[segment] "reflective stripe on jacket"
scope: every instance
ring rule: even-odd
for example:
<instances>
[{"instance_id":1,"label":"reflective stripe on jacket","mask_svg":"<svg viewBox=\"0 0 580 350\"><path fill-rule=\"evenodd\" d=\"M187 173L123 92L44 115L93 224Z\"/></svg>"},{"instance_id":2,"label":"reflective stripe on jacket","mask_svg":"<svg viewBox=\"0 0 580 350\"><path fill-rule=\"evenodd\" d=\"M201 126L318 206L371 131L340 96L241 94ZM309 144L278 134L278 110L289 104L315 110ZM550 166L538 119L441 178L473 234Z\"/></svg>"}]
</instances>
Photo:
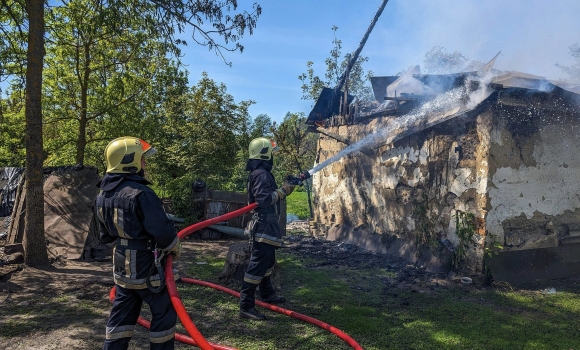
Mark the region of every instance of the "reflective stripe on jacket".
<instances>
[{"instance_id":1,"label":"reflective stripe on jacket","mask_svg":"<svg viewBox=\"0 0 580 350\"><path fill-rule=\"evenodd\" d=\"M254 210L264 218L272 214L279 214L280 210L280 204L276 192L277 186L274 177L271 172L262 167L258 167L249 174L248 183L248 194L250 203L256 202L259 206ZM257 222L255 229L255 241L265 243L276 246L281 246L283 243L279 222L264 219Z\"/></svg>"},{"instance_id":2,"label":"reflective stripe on jacket","mask_svg":"<svg viewBox=\"0 0 580 350\"><path fill-rule=\"evenodd\" d=\"M115 283L129 289L143 289L147 288L145 281L154 263L154 255L152 251L156 244L158 249L169 250L179 242L172 221L167 218L160 199L153 190L146 186L148 182L141 176L124 174L106 174L100 184L101 192L96 199L97 215L100 222L100 236L103 241L112 241L117 240L113 256L114 274ZM159 285L159 276L152 276L151 283L154 287Z\"/></svg>"}]
</instances>

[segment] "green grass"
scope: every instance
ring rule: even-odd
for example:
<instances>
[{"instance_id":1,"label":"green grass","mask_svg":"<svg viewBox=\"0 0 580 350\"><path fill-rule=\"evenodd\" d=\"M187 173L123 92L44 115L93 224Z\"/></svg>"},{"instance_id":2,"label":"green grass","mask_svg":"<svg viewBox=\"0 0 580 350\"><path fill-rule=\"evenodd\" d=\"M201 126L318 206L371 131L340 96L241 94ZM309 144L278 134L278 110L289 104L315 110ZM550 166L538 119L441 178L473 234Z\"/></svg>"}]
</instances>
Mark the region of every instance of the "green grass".
<instances>
[{"instance_id":1,"label":"green grass","mask_svg":"<svg viewBox=\"0 0 580 350\"><path fill-rule=\"evenodd\" d=\"M421 278L401 289L396 281L396 273L385 269L366 269L354 270L332 265L319 266L320 261L292 255L282 249L277 252L278 263L274 283L288 299L283 307L321 320L347 333L366 350L401 349L546 349L580 350L580 287L579 283L558 286L556 294L547 295L535 290L512 291L495 288L443 288ZM305 322L266 310L267 319L264 323L238 319L238 299L219 291L195 285L179 283L178 288L182 301L199 330L209 341L246 350L275 349L279 350L336 349L351 349L348 345L333 334ZM90 344L86 348L97 348L102 343L102 330L110 305L103 296L108 288L88 286L86 288L58 293L40 293L25 306L18 306L19 300L2 304L0 311L0 342L8 343L12 337L27 337L62 328L76 327L81 323L86 330L81 334ZM184 274L215 283L225 261L210 253L201 253L194 260L208 264L190 264ZM147 343L148 332L140 329L143 344ZM185 345L176 345L176 349L190 349ZM141 314L149 319L146 306ZM186 333L178 321L179 333ZM140 348L135 341L131 349Z\"/></svg>"},{"instance_id":2,"label":"green grass","mask_svg":"<svg viewBox=\"0 0 580 350\"><path fill-rule=\"evenodd\" d=\"M395 349L580 349L580 286L576 285L552 295L544 295L536 291L505 291L494 289L447 289L435 286L418 292L408 288L402 289L392 285L394 273L383 269L351 270L329 266L312 268L313 260L302 258L279 251L278 258L279 267L275 281L289 301L283 307L313 317L337 327L351 336L366 350ZM260 349L351 349L342 340L328 332L304 322L265 310L268 320L262 323L237 319L238 300L224 293L207 288L181 284L179 290L185 304L201 332L211 341L247 350ZM187 272L191 275L215 281L223 264L223 260L207 257L200 257L209 264L192 266Z\"/></svg>"},{"instance_id":3,"label":"green grass","mask_svg":"<svg viewBox=\"0 0 580 350\"><path fill-rule=\"evenodd\" d=\"M299 219L304 220L310 217L310 214L308 202L307 192L300 192L294 191L291 195L286 198L287 208L286 210L288 214L293 214L297 215Z\"/></svg>"}]
</instances>

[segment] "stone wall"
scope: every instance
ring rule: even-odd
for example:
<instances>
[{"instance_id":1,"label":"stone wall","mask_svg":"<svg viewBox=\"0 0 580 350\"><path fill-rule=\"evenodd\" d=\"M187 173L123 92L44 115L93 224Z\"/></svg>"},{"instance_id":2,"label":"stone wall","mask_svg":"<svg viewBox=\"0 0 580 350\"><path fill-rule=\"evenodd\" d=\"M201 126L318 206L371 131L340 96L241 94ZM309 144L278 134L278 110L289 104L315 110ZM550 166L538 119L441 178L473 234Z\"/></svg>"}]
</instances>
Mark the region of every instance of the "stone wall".
<instances>
[{"instance_id":1,"label":"stone wall","mask_svg":"<svg viewBox=\"0 0 580 350\"><path fill-rule=\"evenodd\" d=\"M329 229L329 239L348 239L373 250L390 252L417 262L432 270L448 269L451 262L452 251L459 245L456 233L455 218L457 211L474 213L476 225L462 266L474 270L481 269L483 245L485 240L484 209L487 202L486 191L488 175L487 163L492 117L492 111L481 110L455 118L431 128L418 132L389 145L353 153L326 167L314 176L314 199L315 217L322 226ZM378 132L394 121L394 116L374 120L367 125L356 125L333 128L328 130L356 142L371 133ZM343 149L345 145L321 135L318 147L318 164Z\"/></svg>"}]
</instances>

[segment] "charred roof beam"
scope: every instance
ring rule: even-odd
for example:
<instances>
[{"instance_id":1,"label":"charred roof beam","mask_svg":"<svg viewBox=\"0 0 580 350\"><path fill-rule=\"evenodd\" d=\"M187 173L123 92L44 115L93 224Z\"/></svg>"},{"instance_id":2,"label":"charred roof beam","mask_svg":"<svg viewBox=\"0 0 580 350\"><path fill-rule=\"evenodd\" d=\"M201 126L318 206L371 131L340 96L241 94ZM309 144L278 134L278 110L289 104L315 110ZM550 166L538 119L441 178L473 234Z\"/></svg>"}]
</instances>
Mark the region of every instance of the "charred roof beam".
<instances>
[{"instance_id":1,"label":"charred roof beam","mask_svg":"<svg viewBox=\"0 0 580 350\"><path fill-rule=\"evenodd\" d=\"M310 124L307 130L307 131L311 132L320 133L344 144L349 145L352 143L347 139L341 136L331 132L323 128L317 126L311 125Z\"/></svg>"}]
</instances>

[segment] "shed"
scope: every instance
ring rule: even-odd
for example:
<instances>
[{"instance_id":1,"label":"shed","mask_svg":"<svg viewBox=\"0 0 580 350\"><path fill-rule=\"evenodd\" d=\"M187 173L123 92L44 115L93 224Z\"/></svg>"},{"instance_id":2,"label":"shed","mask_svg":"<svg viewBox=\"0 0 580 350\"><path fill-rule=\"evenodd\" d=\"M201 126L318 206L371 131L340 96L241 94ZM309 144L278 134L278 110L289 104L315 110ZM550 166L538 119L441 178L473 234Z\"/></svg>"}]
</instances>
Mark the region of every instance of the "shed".
<instances>
[{"instance_id":1,"label":"shed","mask_svg":"<svg viewBox=\"0 0 580 350\"><path fill-rule=\"evenodd\" d=\"M435 75L412 74L407 78L418 80L428 87L423 95L398 93L396 97L387 95L389 85L396 83L394 77L376 77L374 109L351 108L357 114L340 119L328 119L347 123L325 123L328 132L349 140L350 146L323 134L319 137L317 164L321 169L313 178L315 218L327 239L347 240L369 249L402 256L433 271L466 270L480 273L490 267L496 279L521 282L580 274L580 163L580 96L573 86L518 72L505 72L480 78L475 71L461 74Z\"/></svg>"}]
</instances>

